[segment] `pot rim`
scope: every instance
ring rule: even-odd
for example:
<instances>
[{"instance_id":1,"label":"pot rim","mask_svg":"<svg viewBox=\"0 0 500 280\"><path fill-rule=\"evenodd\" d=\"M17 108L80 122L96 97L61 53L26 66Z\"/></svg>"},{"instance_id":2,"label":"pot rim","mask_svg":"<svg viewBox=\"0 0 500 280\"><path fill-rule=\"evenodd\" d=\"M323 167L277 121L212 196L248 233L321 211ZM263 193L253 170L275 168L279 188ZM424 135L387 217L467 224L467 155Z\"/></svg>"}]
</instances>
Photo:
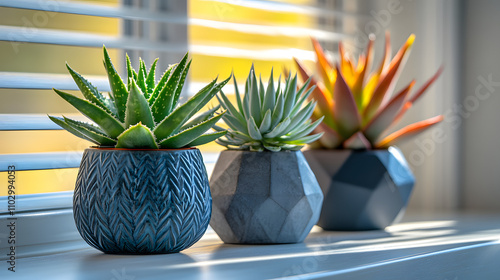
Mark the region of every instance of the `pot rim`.
<instances>
[{"instance_id":1,"label":"pot rim","mask_svg":"<svg viewBox=\"0 0 500 280\"><path fill-rule=\"evenodd\" d=\"M86 149L97 150L102 150L121 151L174 151L193 150L198 150L198 148L196 147L181 148L175 149L133 149L121 148L107 147L103 147L91 146Z\"/></svg>"}]
</instances>

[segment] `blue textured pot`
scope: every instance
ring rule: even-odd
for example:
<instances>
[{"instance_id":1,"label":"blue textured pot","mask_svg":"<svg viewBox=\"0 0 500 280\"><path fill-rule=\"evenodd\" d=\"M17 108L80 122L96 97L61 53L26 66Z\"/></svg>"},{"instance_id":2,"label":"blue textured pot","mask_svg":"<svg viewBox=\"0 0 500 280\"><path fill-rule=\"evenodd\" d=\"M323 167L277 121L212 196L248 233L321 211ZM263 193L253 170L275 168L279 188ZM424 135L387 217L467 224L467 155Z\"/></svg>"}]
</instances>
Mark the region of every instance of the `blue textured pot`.
<instances>
[{"instance_id":1,"label":"blue textured pot","mask_svg":"<svg viewBox=\"0 0 500 280\"><path fill-rule=\"evenodd\" d=\"M93 247L105 253L122 254L150 254L178 252L192 245L201 238L208 226L211 214L211 197L206 170L200 151L196 149L172 150L130 150L89 148L85 150L78 175L74 195L74 217L77 229L84 240Z\"/></svg>"},{"instance_id":2,"label":"blue textured pot","mask_svg":"<svg viewBox=\"0 0 500 280\"><path fill-rule=\"evenodd\" d=\"M304 154L316 176L324 195L324 200L318 225L326 230L367 230L382 229L400 220L404 213L412 191L415 181L414 177L401 151L394 146L387 149L375 150L307 150Z\"/></svg>"}]
</instances>

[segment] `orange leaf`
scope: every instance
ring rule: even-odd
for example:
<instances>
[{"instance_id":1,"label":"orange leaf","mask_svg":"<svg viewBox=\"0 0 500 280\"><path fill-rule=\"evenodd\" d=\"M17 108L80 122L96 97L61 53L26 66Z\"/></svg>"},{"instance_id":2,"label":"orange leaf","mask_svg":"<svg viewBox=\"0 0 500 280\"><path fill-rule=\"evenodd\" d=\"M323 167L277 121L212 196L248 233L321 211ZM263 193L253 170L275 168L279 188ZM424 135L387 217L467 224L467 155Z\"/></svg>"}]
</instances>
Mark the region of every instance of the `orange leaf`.
<instances>
[{"instance_id":1,"label":"orange leaf","mask_svg":"<svg viewBox=\"0 0 500 280\"><path fill-rule=\"evenodd\" d=\"M331 109L334 103L332 98L328 98L328 94L322 85L316 81L313 76L310 84L308 88L313 87L311 86L316 85L316 88L312 91L311 97L315 99L318 103L318 107L321 111L321 112L325 117L324 122L333 127L335 126ZM308 80L310 76L305 69L305 68L295 57L294 60L298 69L298 72L304 82Z\"/></svg>"},{"instance_id":2,"label":"orange leaf","mask_svg":"<svg viewBox=\"0 0 500 280\"><path fill-rule=\"evenodd\" d=\"M354 134L348 139L343 143L344 148L349 149L371 149L372 147L371 143L370 142L365 136L362 132L358 132Z\"/></svg>"},{"instance_id":3,"label":"orange leaf","mask_svg":"<svg viewBox=\"0 0 500 280\"><path fill-rule=\"evenodd\" d=\"M373 56L373 51L374 37L370 35L370 39L367 47L366 56L361 55L358 63L358 67L357 72L359 71L352 89L353 95L356 102L358 108L361 108L362 104L363 87L366 74L369 70L371 66L370 64Z\"/></svg>"},{"instance_id":4,"label":"orange leaf","mask_svg":"<svg viewBox=\"0 0 500 280\"><path fill-rule=\"evenodd\" d=\"M391 54L391 53L390 33L387 31L386 31L385 36L385 44L384 55L378 70L377 72L378 76L385 75L386 70L388 65L389 65Z\"/></svg>"},{"instance_id":5,"label":"orange leaf","mask_svg":"<svg viewBox=\"0 0 500 280\"><path fill-rule=\"evenodd\" d=\"M379 110L374 117L364 128L364 133L368 140L373 142L388 128L402 108L410 91L415 83L414 79L410 84L393 97L392 100L387 103L387 105Z\"/></svg>"},{"instance_id":6,"label":"orange leaf","mask_svg":"<svg viewBox=\"0 0 500 280\"><path fill-rule=\"evenodd\" d=\"M351 91L346 82L338 66L336 67L337 74L337 78L334 89L333 93L335 102L333 109L334 118L337 125L337 129L340 134L345 138L349 137L354 133L360 129L361 123L361 118L353 96Z\"/></svg>"},{"instance_id":7,"label":"orange leaf","mask_svg":"<svg viewBox=\"0 0 500 280\"><path fill-rule=\"evenodd\" d=\"M332 89L333 77L333 70L331 65L327 59L321 46L317 40L313 38L311 38L313 45L318 61L318 69L320 73L323 78L323 81L326 88L329 92L332 92L333 88Z\"/></svg>"},{"instance_id":8,"label":"orange leaf","mask_svg":"<svg viewBox=\"0 0 500 280\"><path fill-rule=\"evenodd\" d=\"M380 82L376 87L374 91L373 95L364 112L363 113L363 118L365 122L369 121L373 116L376 112L380 106L384 106L388 102L394 87L397 81L397 78L406 57L407 52L410 48L414 41L415 37L412 33L409 37L406 42L398 52L390 63L388 71L384 76L380 78Z\"/></svg>"},{"instance_id":9,"label":"orange leaf","mask_svg":"<svg viewBox=\"0 0 500 280\"><path fill-rule=\"evenodd\" d=\"M337 148L342 142L341 136L333 129L327 125L323 122L319 125L319 126L315 128L311 134L315 134L323 132L324 133L322 137L318 140L323 147L330 149Z\"/></svg>"},{"instance_id":10,"label":"orange leaf","mask_svg":"<svg viewBox=\"0 0 500 280\"><path fill-rule=\"evenodd\" d=\"M344 77L344 79L350 86L353 84L354 72L354 68L352 63L344 49L343 44L342 42L339 42L339 48L340 68L342 73Z\"/></svg>"},{"instance_id":11,"label":"orange leaf","mask_svg":"<svg viewBox=\"0 0 500 280\"><path fill-rule=\"evenodd\" d=\"M413 136L422 132L434 125L442 121L445 118L441 115L422 121L409 125L389 135L382 140L376 144L376 148L386 148L392 145L397 141L403 140L411 136Z\"/></svg>"},{"instance_id":12,"label":"orange leaf","mask_svg":"<svg viewBox=\"0 0 500 280\"><path fill-rule=\"evenodd\" d=\"M417 99L421 97L426 90L437 80L442 73L444 69L442 65L435 74L423 85L419 88L416 92L406 103L403 108L396 117L394 123L397 123L402 117L413 105Z\"/></svg>"}]
</instances>

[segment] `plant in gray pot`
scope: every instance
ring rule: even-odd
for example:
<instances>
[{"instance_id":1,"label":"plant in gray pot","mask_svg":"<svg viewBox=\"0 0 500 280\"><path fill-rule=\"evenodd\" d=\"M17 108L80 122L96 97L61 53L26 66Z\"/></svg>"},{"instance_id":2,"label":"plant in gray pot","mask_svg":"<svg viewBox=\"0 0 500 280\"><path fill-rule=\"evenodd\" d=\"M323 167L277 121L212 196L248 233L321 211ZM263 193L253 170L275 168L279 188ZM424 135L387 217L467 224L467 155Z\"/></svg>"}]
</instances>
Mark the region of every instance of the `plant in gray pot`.
<instances>
[{"instance_id":1,"label":"plant in gray pot","mask_svg":"<svg viewBox=\"0 0 500 280\"><path fill-rule=\"evenodd\" d=\"M74 196L74 217L77 229L87 243L102 252L118 254L146 254L178 252L189 247L202 237L208 226L211 213L211 198L207 174L200 151L193 147L212 141L226 133L224 131L207 133L224 114L216 114L218 107L194 116L226 84L229 79L217 84L215 79L182 105L177 104L191 63L187 55L177 64L170 66L157 83L155 82L156 60L148 71L142 59L138 72L133 69L127 56L128 77L125 84L115 69L104 47L104 63L108 76L111 90L108 94L99 92L93 85L67 65L67 68L86 100L54 88L55 92L96 124L84 123L64 117L49 116L51 120L74 135L92 142L98 146L85 149L78 174Z\"/></svg>"},{"instance_id":2,"label":"plant in gray pot","mask_svg":"<svg viewBox=\"0 0 500 280\"><path fill-rule=\"evenodd\" d=\"M228 149L222 151L212 173L210 183L213 199L213 209L210 225L225 243L267 244L284 243L294 243L303 241L319 218L323 195L315 177L300 150L307 143L317 140L322 134L309 135L320 123L321 119L313 122L309 119L317 103L306 101L313 89L306 90L307 84L297 91L297 77L287 79L283 89L278 81L276 89L272 73L266 90L261 79L258 83L252 66L245 87L245 95L241 97L238 90L236 79L234 81L237 104L233 105L221 90L219 102L228 113L222 118L229 128L225 136L215 141ZM224 129L216 127L220 132Z\"/></svg>"},{"instance_id":3,"label":"plant in gray pot","mask_svg":"<svg viewBox=\"0 0 500 280\"><path fill-rule=\"evenodd\" d=\"M313 121L320 116L324 116L323 122L318 127L316 132L324 132L323 137L311 145L304 153L320 184L325 197L318 225L327 230L360 230L383 229L402 217L414 185L415 179L401 151L393 146L396 142L421 132L441 121L444 117L438 116L409 125L388 135L385 134L386 130L398 123L403 115L422 95L441 73L441 69L420 88L412 92L415 81L411 82L401 90L393 94L394 88L414 40L412 34L391 61L390 56L390 38L387 32L385 53L381 65L371 73L369 72L373 53L373 36L371 36L366 53L360 55L357 67L347 55L340 43L339 48L340 60L335 68L327 60L319 43L313 39L313 44L317 57L320 76L312 82L318 86L312 95L318 102L319 109L312 117ZM295 60L304 81L311 78L300 62Z\"/></svg>"}]
</instances>

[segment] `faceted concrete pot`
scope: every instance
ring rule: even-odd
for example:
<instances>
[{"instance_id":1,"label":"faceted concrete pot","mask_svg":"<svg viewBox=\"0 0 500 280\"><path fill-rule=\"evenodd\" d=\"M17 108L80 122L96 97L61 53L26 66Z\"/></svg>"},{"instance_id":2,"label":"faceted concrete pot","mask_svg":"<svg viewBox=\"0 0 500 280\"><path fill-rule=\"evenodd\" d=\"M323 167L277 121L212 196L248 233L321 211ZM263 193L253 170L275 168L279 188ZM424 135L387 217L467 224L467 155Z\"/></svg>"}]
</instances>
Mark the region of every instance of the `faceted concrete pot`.
<instances>
[{"instance_id":1,"label":"faceted concrete pot","mask_svg":"<svg viewBox=\"0 0 500 280\"><path fill-rule=\"evenodd\" d=\"M213 209L210 225L225 243L267 244L284 243L295 243L303 241L319 218L323 196L318 183L301 151L263 152L235 151L222 151L211 176L210 184L213 200Z\"/></svg>"},{"instance_id":2,"label":"faceted concrete pot","mask_svg":"<svg viewBox=\"0 0 500 280\"><path fill-rule=\"evenodd\" d=\"M386 150L306 150L304 154L317 178L325 197L318 225L326 230L362 230L383 229L400 219L403 215L415 182L414 177L401 151L395 147L390 147Z\"/></svg>"},{"instance_id":3,"label":"faceted concrete pot","mask_svg":"<svg viewBox=\"0 0 500 280\"><path fill-rule=\"evenodd\" d=\"M93 148L85 150L78 175L74 195L73 207L76 226L83 239L91 246L105 253L122 254L153 254L178 252L192 245L201 238L208 226L211 213L211 199L208 178L201 154L198 149L161 150L144 150L98 149Z\"/></svg>"}]
</instances>

